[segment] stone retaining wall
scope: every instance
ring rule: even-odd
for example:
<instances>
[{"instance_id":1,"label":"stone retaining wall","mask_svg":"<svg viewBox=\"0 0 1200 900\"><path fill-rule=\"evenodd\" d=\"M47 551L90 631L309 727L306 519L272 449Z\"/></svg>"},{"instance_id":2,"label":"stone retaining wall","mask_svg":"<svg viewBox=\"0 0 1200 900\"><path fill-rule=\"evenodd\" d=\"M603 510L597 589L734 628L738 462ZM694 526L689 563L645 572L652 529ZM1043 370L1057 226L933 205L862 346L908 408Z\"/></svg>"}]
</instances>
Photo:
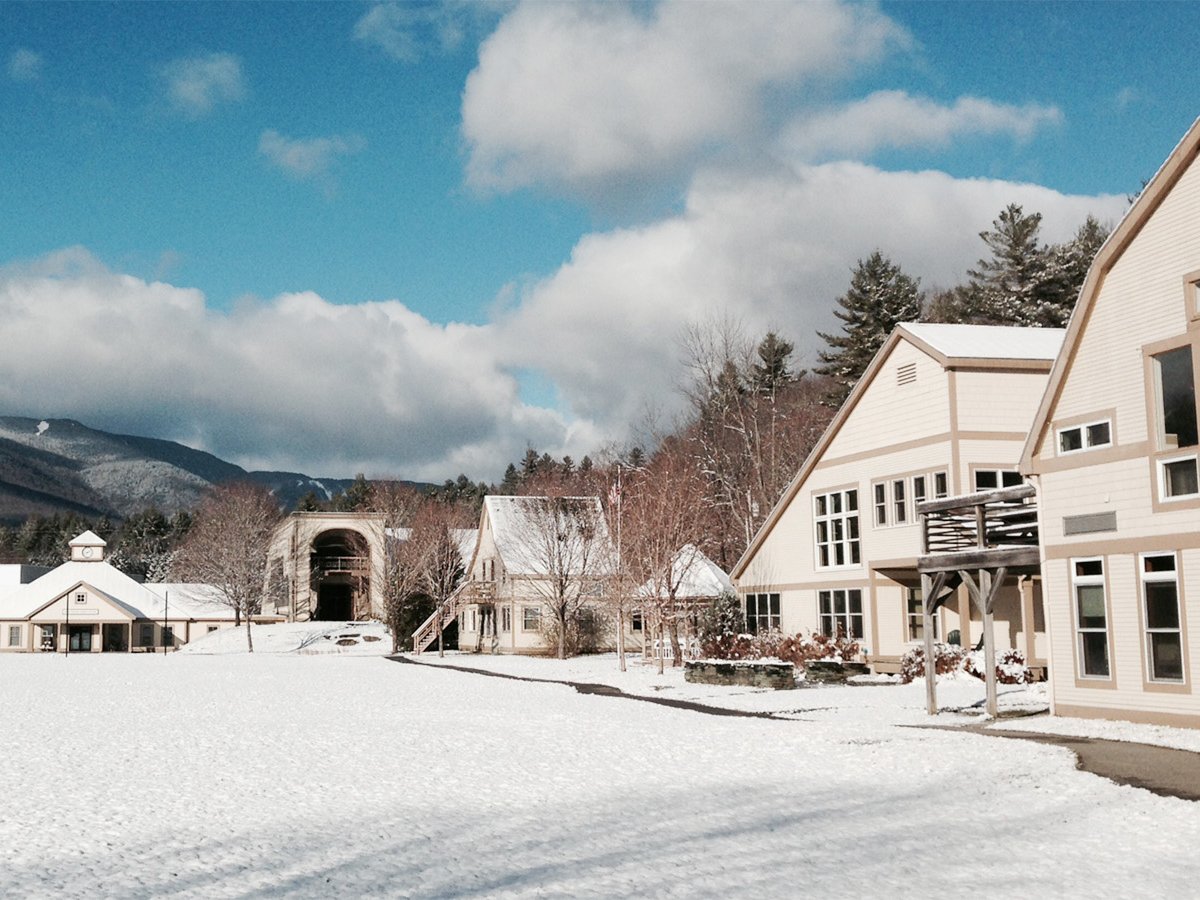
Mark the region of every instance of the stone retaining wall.
<instances>
[{"instance_id":1,"label":"stone retaining wall","mask_svg":"<svg viewBox=\"0 0 1200 900\"><path fill-rule=\"evenodd\" d=\"M695 683L760 687L776 689L795 689L795 668L792 663L752 661L698 660L685 662L684 681Z\"/></svg>"}]
</instances>

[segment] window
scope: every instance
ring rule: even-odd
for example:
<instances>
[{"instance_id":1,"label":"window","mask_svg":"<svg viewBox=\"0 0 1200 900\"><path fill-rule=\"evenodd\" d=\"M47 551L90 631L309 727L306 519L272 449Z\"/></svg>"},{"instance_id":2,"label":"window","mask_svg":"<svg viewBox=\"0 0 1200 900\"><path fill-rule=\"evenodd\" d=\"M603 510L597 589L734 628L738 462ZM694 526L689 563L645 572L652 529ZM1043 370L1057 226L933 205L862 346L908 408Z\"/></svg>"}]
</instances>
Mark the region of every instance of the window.
<instances>
[{"instance_id":1,"label":"window","mask_svg":"<svg viewBox=\"0 0 1200 900\"><path fill-rule=\"evenodd\" d=\"M860 638L864 637L861 589L836 589L819 591L819 618L821 634L835 638L839 633L851 638Z\"/></svg>"},{"instance_id":2,"label":"window","mask_svg":"<svg viewBox=\"0 0 1200 900\"><path fill-rule=\"evenodd\" d=\"M644 625L643 614L640 612L631 612L631 630L635 632L643 631Z\"/></svg>"},{"instance_id":3,"label":"window","mask_svg":"<svg viewBox=\"0 0 1200 900\"><path fill-rule=\"evenodd\" d=\"M1176 559L1174 554L1142 555L1142 582L1145 611L1146 645L1150 679L1154 681L1182 682L1184 678Z\"/></svg>"},{"instance_id":4,"label":"window","mask_svg":"<svg viewBox=\"0 0 1200 900\"><path fill-rule=\"evenodd\" d=\"M1015 470L989 469L977 469L974 474L974 490L978 492L1018 486L1022 484L1023 480L1019 472Z\"/></svg>"},{"instance_id":5,"label":"window","mask_svg":"<svg viewBox=\"0 0 1200 900\"><path fill-rule=\"evenodd\" d=\"M860 564L860 545L857 489L842 491L814 496L817 558L817 566L827 568Z\"/></svg>"},{"instance_id":6,"label":"window","mask_svg":"<svg viewBox=\"0 0 1200 900\"><path fill-rule=\"evenodd\" d=\"M75 598L74 599L76 604L86 604L87 600L87 596L85 592L80 592L75 594Z\"/></svg>"},{"instance_id":7,"label":"window","mask_svg":"<svg viewBox=\"0 0 1200 900\"><path fill-rule=\"evenodd\" d=\"M540 628L541 616L541 609L537 607L526 606L522 608L522 629L525 631L536 631Z\"/></svg>"},{"instance_id":8,"label":"window","mask_svg":"<svg viewBox=\"0 0 1200 900\"><path fill-rule=\"evenodd\" d=\"M163 627L163 647L173 647L175 644L175 639L173 627L168 625Z\"/></svg>"},{"instance_id":9,"label":"window","mask_svg":"<svg viewBox=\"0 0 1200 900\"><path fill-rule=\"evenodd\" d=\"M907 522L908 517L907 512L906 483L902 478L901 480L892 481L893 504L894 514L894 523L898 525Z\"/></svg>"},{"instance_id":10,"label":"window","mask_svg":"<svg viewBox=\"0 0 1200 900\"><path fill-rule=\"evenodd\" d=\"M1111 420L1106 420L1060 429L1058 433L1058 451L1060 455L1111 445Z\"/></svg>"},{"instance_id":11,"label":"window","mask_svg":"<svg viewBox=\"0 0 1200 900\"><path fill-rule=\"evenodd\" d=\"M907 588L907 597L908 640L913 641L924 641L923 595L921 588ZM933 616L933 638L937 641L938 634L937 615Z\"/></svg>"},{"instance_id":12,"label":"window","mask_svg":"<svg viewBox=\"0 0 1200 900\"><path fill-rule=\"evenodd\" d=\"M1075 560L1072 565L1072 580L1075 603L1078 665L1081 677L1109 678L1110 674L1105 589L1103 563L1101 559Z\"/></svg>"},{"instance_id":13,"label":"window","mask_svg":"<svg viewBox=\"0 0 1200 900\"><path fill-rule=\"evenodd\" d=\"M143 647L153 647L153 625L149 624L141 624L139 631L139 645Z\"/></svg>"},{"instance_id":14,"label":"window","mask_svg":"<svg viewBox=\"0 0 1200 900\"><path fill-rule=\"evenodd\" d=\"M21 626L17 625L11 625L9 628L9 633L8 646L13 647L20 646L22 642L21 639Z\"/></svg>"},{"instance_id":15,"label":"window","mask_svg":"<svg viewBox=\"0 0 1200 900\"><path fill-rule=\"evenodd\" d=\"M1192 496L1200 493L1200 480L1197 475L1197 461L1195 456L1159 461L1160 495L1164 498L1172 498Z\"/></svg>"},{"instance_id":16,"label":"window","mask_svg":"<svg viewBox=\"0 0 1200 900\"><path fill-rule=\"evenodd\" d=\"M885 484L880 483L873 486L875 522L876 526L886 526L888 522L887 514L888 510L887 495L887 489Z\"/></svg>"},{"instance_id":17,"label":"window","mask_svg":"<svg viewBox=\"0 0 1200 900\"><path fill-rule=\"evenodd\" d=\"M747 631L751 634L760 634L780 629L780 593L761 593L759 594L746 594L745 599L745 618Z\"/></svg>"},{"instance_id":18,"label":"window","mask_svg":"<svg viewBox=\"0 0 1200 900\"><path fill-rule=\"evenodd\" d=\"M213 625L207 625L207 633L211 633L215 632L219 630L219 626Z\"/></svg>"},{"instance_id":19,"label":"window","mask_svg":"<svg viewBox=\"0 0 1200 900\"><path fill-rule=\"evenodd\" d=\"M935 499L940 499L948 496L948 474L945 472L938 472L934 474L934 493Z\"/></svg>"},{"instance_id":20,"label":"window","mask_svg":"<svg viewBox=\"0 0 1200 900\"><path fill-rule=\"evenodd\" d=\"M500 628L501 632L506 633L511 632L512 628L512 609L508 606L502 606L500 610Z\"/></svg>"},{"instance_id":21,"label":"window","mask_svg":"<svg viewBox=\"0 0 1200 900\"><path fill-rule=\"evenodd\" d=\"M927 498L927 492L926 488L927 480L925 476L915 476L913 479L913 497L914 509L917 504L924 503Z\"/></svg>"},{"instance_id":22,"label":"window","mask_svg":"<svg viewBox=\"0 0 1200 900\"><path fill-rule=\"evenodd\" d=\"M1195 394L1191 347L1184 346L1153 356L1158 391L1159 439L1161 450L1196 446L1198 442Z\"/></svg>"},{"instance_id":23,"label":"window","mask_svg":"<svg viewBox=\"0 0 1200 900\"><path fill-rule=\"evenodd\" d=\"M55 625L40 625L41 635L40 646L42 651L54 651L56 646Z\"/></svg>"}]
</instances>

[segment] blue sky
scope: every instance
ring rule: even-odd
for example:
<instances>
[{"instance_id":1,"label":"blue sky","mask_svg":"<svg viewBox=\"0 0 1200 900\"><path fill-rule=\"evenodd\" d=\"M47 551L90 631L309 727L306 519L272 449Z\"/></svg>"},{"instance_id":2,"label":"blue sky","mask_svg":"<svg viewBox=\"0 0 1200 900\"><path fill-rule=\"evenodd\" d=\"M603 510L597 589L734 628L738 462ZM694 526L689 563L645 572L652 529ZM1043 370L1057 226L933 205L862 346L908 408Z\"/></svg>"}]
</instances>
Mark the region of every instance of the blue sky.
<instances>
[{"instance_id":1,"label":"blue sky","mask_svg":"<svg viewBox=\"0 0 1200 900\"><path fill-rule=\"evenodd\" d=\"M527 446L575 455L637 439L648 414L667 419L679 412L679 333L691 323L732 315L753 335L779 328L810 362L855 260L878 246L929 287L954 283L982 252L976 234L1010 200L1044 212L1046 238L1065 238L1089 211L1111 222L1196 117L1200 80L1187 36L1200 33L1200 7L1188 4L885 3L879 6L763 4L0 4L0 209L0 341L22 349L0 359L0 413L74 417L92 425L182 440L247 465L440 479L460 472L492 479Z\"/></svg>"}]
</instances>

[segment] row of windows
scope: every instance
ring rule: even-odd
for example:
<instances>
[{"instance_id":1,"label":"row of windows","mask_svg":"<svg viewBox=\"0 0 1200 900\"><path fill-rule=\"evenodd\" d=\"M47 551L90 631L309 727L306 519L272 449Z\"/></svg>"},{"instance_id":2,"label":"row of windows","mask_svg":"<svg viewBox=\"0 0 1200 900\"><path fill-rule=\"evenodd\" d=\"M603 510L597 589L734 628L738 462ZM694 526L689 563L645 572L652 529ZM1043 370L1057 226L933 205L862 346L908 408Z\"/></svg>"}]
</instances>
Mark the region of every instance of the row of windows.
<instances>
[{"instance_id":1,"label":"row of windows","mask_svg":"<svg viewBox=\"0 0 1200 900\"><path fill-rule=\"evenodd\" d=\"M859 640L865 636L862 594L862 589L831 589L818 591L819 629L822 634L836 637L839 633ZM746 629L748 633L757 634L781 629L780 593L753 593L744 595L744 606ZM909 588L907 594L907 632L909 641L920 641L924 640L922 597L920 588ZM934 639L937 639L937 618L933 617Z\"/></svg>"},{"instance_id":2,"label":"row of windows","mask_svg":"<svg viewBox=\"0 0 1200 900\"><path fill-rule=\"evenodd\" d=\"M917 522L916 506L931 498L938 499L948 496L948 477L946 472L942 471L875 483L872 487L873 499L874 523L878 528Z\"/></svg>"},{"instance_id":3,"label":"row of windows","mask_svg":"<svg viewBox=\"0 0 1200 900\"><path fill-rule=\"evenodd\" d=\"M1174 553L1164 554L1143 554L1139 558L1143 628L1148 675L1151 681L1180 682L1184 680L1183 653L1177 562ZM1111 678L1111 671L1104 559L1081 559L1072 561L1072 580L1075 603L1076 638L1079 673L1084 678Z\"/></svg>"},{"instance_id":4,"label":"row of windows","mask_svg":"<svg viewBox=\"0 0 1200 900\"><path fill-rule=\"evenodd\" d=\"M522 631L539 631L542 613L540 608L531 606L522 606ZM480 622L480 616L477 608L471 607L461 613L459 619L459 626L462 631L474 633L478 629ZM507 633L512 631L512 609L508 606L499 606L499 629L501 633Z\"/></svg>"}]
</instances>

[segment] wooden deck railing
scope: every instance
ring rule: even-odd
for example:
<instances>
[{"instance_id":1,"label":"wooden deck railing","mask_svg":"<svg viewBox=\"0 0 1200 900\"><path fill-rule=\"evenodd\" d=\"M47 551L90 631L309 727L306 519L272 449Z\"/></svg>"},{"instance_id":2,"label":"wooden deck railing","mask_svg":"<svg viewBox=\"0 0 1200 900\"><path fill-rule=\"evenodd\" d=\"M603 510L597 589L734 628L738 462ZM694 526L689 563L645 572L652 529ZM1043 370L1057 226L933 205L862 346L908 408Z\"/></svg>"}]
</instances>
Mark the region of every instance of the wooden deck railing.
<instances>
[{"instance_id":1,"label":"wooden deck railing","mask_svg":"<svg viewBox=\"0 0 1200 900\"><path fill-rule=\"evenodd\" d=\"M459 614L467 605L495 602L495 582L487 581L466 581L413 632L413 652L419 654L429 647L437 638L439 632L444 630Z\"/></svg>"},{"instance_id":2,"label":"wooden deck railing","mask_svg":"<svg viewBox=\"0 0 1200 900\"><path fill-rule=\"evenodd\" d=\"M922 517L922 551L924 555L1033 546L1038 546L1038 529L1036 491L1031 484L1011 488L928 501L918 504L917 511Z\"/></svg>"}]
</instances>

